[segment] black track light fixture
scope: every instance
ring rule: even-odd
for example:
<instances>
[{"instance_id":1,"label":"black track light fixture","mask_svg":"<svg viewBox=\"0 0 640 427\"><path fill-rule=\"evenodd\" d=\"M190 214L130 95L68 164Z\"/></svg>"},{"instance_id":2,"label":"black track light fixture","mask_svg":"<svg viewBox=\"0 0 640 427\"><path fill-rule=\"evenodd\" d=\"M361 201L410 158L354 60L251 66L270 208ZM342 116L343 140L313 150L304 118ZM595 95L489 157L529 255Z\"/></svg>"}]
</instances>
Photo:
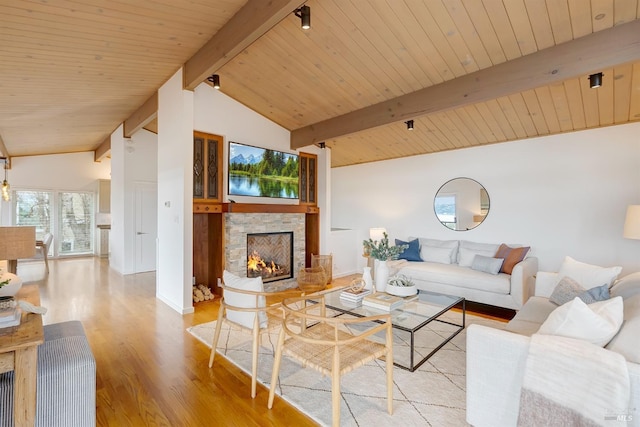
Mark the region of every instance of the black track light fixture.
<instances>
[{"instance_id":1,"label":"black track light fixture","mask_svg":"<svg viewBox=\"0 0 640 427\"><path fill-rule=\"evenodd\" d=\"M404 123L407 125L407 130L412 131L414 130L414 120L409 120Z\"/></svg>"},{"instance_id":2,"label":"black track light fixture","mask_svg":"<svg viewBox=\"0 0 640 427\"><path fill-rule=\"evenodd\" d=\"M214 88L216 89L220 89L220 79L219 75L215 74L213 74L207 78L207 81L211 82Z\"/></svg>"},{"instance_id":3,"label":"black track light fixture","mask_svg":"<svg viewBox=\"0 0 640 427\"><path fill-rule=\"evenodd\" d=\"M301 28L305 30L309 29L311 27L310 24L311 15L310 8L309 6L304 5L294 11L294 14L301 19Z\"/></svg>"},{"instance_id":4,"label":"black track light fixture","mask_svg":"<svg viewBox=\"0 0 640 427\"><path fill-rule=\"evenodd\" d=\"M603 73L599 71L599 73L592 74L589 76L590 88L597 88L601 86L602 86Z\"/></svg>"},{"instance_id":5,"label":"black track light fixture","mask_svg":"<svg viewBox=\"0 0 640 427\"><path fill-rule=\"evenodd\" d=\"M319 148L321 149L325 149L326 147L326 146L325 142L319 142Z\"/></svg>"}]
</instances>

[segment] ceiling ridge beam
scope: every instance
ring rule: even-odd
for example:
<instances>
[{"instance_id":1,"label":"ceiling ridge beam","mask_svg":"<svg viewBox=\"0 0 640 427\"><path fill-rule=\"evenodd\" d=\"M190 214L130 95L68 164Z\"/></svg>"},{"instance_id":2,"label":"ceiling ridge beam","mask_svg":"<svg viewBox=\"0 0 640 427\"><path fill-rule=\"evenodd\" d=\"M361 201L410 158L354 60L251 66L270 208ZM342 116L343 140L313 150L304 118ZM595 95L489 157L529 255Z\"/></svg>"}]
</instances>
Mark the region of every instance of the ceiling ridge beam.
<instances>
[{"instance_id":1,"label":"ceiling ridge beam","mask_svg":"<svg viewBox=\"0 0 640 427\"><path fill-rule=\"evenodd\" d=\"M389 124L485 101L562 81L582 75L587 75L611 67L640 60L640 19L619 25L512 60L370 106L293 130L290 137L290 148L296 149L331 139Z\"/></svg>"},{"instance_id":2,"label":"ceiling ridge beam","mask_svg":"<svg viewBox=\"0 0 640 427\"><path fill-rule=\"evenodd\" d=\"M185 63L183 77L183 88L192 90L212 74L249 46L305 2L301 0L249 0L216 34Z\"/></svg>"}]
</instances>

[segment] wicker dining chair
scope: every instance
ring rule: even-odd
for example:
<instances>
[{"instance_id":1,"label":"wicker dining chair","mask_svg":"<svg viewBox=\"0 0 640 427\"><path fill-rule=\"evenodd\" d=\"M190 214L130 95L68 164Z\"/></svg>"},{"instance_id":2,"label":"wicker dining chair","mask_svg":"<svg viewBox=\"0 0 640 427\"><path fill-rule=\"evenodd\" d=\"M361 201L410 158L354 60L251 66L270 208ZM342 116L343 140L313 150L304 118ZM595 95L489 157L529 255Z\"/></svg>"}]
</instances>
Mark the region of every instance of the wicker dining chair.
<instances>
[{"instance_id":1,"label":"wicker dining chair","mask_svg":"<svg viewBox=\"0 0 640 427\"><path fill-rule=\"evenodd\" d=\"M309 367L331 378L332 404L332 417L334 426L340 426L340 380L341 376L372 360L384 357L386 362L387 410L392 415L393 373L392 326L390 314L385 314L356 318L328 316L324 301L324 295L328 292L336 292L335 288L296 298L285 299L282 304L285 315L282 328L279 335L272 374L268 403L269 410L273 407L274 395L283 353L300 362L305 367ZM374 321L380 322L355 335L350 332L347 327ZM385 331L385 344L376 343L366 338L381 331Z\"/></svg>"},{"instance_id":2,"label":"wicker dining chair","mask_svg":"<svg viewBox=\"0 0 640 427\"><path fill-rule=\"evenodd\" d=\"M282 325L283 313L280 302L284 298L301 294L298 290L293 289L277 292L264 292L261 277L248 279L238 277L224 270L223 281L218 278L218 286L222 288L223 294L220 304L217 321L212 344L209 362L209 369L213 366L218 342L223 322L229 322L252 335L252 362L251 385L251 397L255 399L257 386L258 351L262 333L278 328ZM270 305L267 305L266 297L278 301Z\"/></svg>"}]
</instances>

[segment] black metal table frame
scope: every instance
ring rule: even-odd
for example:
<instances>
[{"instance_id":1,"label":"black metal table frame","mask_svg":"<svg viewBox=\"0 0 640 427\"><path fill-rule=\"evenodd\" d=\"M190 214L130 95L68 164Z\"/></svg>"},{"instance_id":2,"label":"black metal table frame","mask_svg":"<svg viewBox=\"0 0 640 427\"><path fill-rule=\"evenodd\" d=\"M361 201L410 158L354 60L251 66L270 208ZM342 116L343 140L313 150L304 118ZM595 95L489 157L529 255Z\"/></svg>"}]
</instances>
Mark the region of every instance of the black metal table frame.
<instances>
[{"instance_id":1,"label":"black metal table frame","mask_svg":"<svg viewBox=\"0 0 640 427\"><path fill-rule=\"evenodd\" d=\"M394 365L400 368L413 372L417 369L439 350L450 341L464 329L466 324L466 299L463 297L460 298L448 306L444 308L435 315L430 317L420 324L413 328L408 328L392 323L392 328L404 331L409 332L411 337L410 342L410 365L406 366L402 365L394 360ZM415 346L415 333L433 321L447 324L458 327L455 331L425 357L416 364L414 364ZM437 319L460 303L462 303L462 325L439 319ZM339 312L335 317L345 314L351 315L357 317L366 317L365 315L359 314L347 309L328 303L325 298L325 305L326 307ZM394 311L403 312L401 308ZM377 320L373 322L385 323L381 321ZM414 315L416 313L408 313Z\"/></svg>"}]
</instances>

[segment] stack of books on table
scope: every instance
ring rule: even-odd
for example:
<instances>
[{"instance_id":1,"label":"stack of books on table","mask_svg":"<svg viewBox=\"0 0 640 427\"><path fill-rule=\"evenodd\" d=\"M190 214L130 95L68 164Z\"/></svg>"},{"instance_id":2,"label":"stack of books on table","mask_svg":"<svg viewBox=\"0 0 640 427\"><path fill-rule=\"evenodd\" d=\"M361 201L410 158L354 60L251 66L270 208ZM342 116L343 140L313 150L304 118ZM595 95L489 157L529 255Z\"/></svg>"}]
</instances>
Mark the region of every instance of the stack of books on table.
<instances>
[{"instance_id":1,"label":"stack of books on table","mask_svg":"<svg viewBox=\"0 0 640 427\"><path fill-rule=\"evenodd\" d=\"M345 303L348 305L360 305L365 297L371 294L371 290L364 289L354 290L350 288L342 291L340 295L341 302Z\"/></svg>"},{"instance_id":2,"label":"stack of books on table","mask_svg":"<svg viewBox=\"0 0 640 427\"><path fill-rule=\"evenodd\" d=\"M365 306L381 310L388 311L392 311L402 307L405 301L404 298L392 295L383 292L379 292L374 294L366 296L361 303Z\"/></svg>"},{"instance_id":3,"label":"stack of books on table","mask_svg":"<svg viewBox=\"0 0 640 427\"><path fill-rule=\"evenodd\" d=\"M2 303L0 306L0 329L19 325L21 320L21 310L10 303L12 299L3 299Z\"/></svg>"}]
</instances>

